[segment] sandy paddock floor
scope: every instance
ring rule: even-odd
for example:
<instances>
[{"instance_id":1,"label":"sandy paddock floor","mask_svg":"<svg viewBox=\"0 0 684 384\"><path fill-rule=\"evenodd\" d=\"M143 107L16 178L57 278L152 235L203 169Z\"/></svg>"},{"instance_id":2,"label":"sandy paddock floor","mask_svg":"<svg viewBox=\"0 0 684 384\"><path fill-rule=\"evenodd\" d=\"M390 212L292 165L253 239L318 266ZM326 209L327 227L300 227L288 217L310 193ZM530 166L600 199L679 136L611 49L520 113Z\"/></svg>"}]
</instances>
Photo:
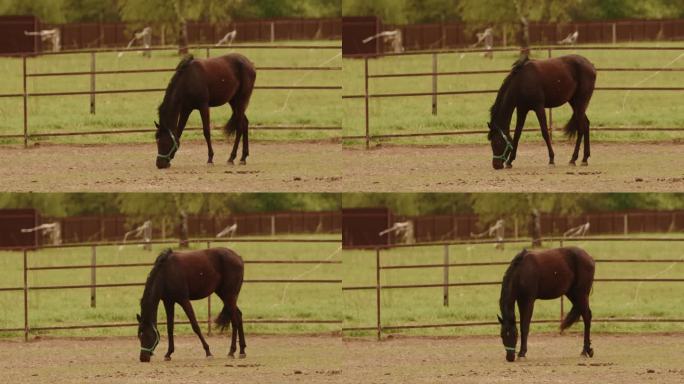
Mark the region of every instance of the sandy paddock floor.
<instances>
[{"instance_id":1,"label":"sandy paddock floor","mask_svg":"<svg viewBox=\"0 0 684 384\"><path fill-rule=\"evenodd\" d=\"M491 166L492 151L489 145L413 146L382 145L367 151L358 146L346 147L342 152L343 158L342 165L345 191L354 192L390 192L395 191L420 192L612 192L671 192L684 190L684 143L667 142L630 144L618 143L592 143L592 154L587 167L567 165L574 147L567 144L555 143L554 148L556 166L549 166L546 148L543 142L522 142L512 168L496 171Z\"/></svg>"}]
</instances>

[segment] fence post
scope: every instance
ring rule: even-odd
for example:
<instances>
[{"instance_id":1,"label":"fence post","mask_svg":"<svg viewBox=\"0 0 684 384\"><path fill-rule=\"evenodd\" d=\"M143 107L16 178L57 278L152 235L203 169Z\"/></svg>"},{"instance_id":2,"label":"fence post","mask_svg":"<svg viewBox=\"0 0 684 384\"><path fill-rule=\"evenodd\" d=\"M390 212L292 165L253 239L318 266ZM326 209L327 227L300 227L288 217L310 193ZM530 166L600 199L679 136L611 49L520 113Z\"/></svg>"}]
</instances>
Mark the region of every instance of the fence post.
<instances>
[{"instance_id":1,"label":"fence post","mask_svg":"<svg viewBox=\"0 0 684 384\"><path fill-rule=\"evenodd\" d=\"M616 22L612 23L612 40L613 44L616 44Z\"/></svg>"},{"instance_id":2,"label":"fence post","mask_svg":"<svg viewBox=\"0 0 684 384\"><path fill-rule=\"evenodd\" d=\"M206 58L209 58L210 56L210 47L206 47Z\"/></svg>"},{"instance_id":3,"label":"fence post","mask_svg":"<svg viewBox=\"0 0 684 384\"><path fill-rule=\"evenodd\" d=\"M380 341L382 337L381 333L382 331L381 324L381 296L380 273L380 248L376 248L376 317L377 337Z\"/></svg>"},{"instance_id":4,"label":"fence post","mask_svg":"<svg viewBox=\"0 0 684 384\"><path fill-rule=\"evenodd\" d=\"M91 92L90 97L90 113L95 115L95 100L96 78L95 74L96 68L96 57L95 52L91 52L91 63L90 88Z\"/></svg>"},{"instance_id":5,"label":"fence post","mask_svg":"<svg viewBox=\"0 0 684 384\"><path fill-rule=\"evenodd\" d=\"M437 61L437 53L433 53L432 58L432 114L437 116L437 66L438 68Z\"/></svg>"},{"instance_id":6,"label":"fence post","mask_svg":"<svg viewBox=\"0 0 684 384\"><path fill-rule=\"evenodd\" d=\"M275 236L276 234L276 219L275 215L271 215L271 236Z\"/></svg>"},{"instance_id":7,"label":"fence post","mask_svg":"<svg viewBox=\"0 0 684 384\"><path fill-rule=\"evenodd\" d=\"M443 299L443 305L447 308L449 305L449 285L448 287L449 281L449 248L448 244L444 244L444 276Z\"/></svg>"},{"instance_id":8,"label":"fence post","mask_svg":"<svg viewBox=\"0 0 684 384\"><path fill-rule=\"evenodd\" d=\"M28 101L27 82L27 59L26 55L22 55L23 69L23 98L24 130L24 148L28 147L28 104L27 106Z\"/></svg>"},{"instance_id":9,"label":"fence post","mask_svg":"<svg viewBox=\"0 0 684 384\"><path fill-rule=\"evenodd\" d=\"M364 97L365 101L365 131L366 149L369 149L370 142L369 129L369 101L368 78L368 56L364 56L364 67L365 89Z\"/></svg>"},{"instance_id":10,"label":"fence post","mask_svg":"<svg viewBox=\"0 0 684 384\"><path fill-rule=\"evenodd\" d=\"M504 24L502 28L503 46L505 49L507 46L507 36L506 25Z\"/></svg>"},{"instance_id":11,"label":"fence post","mask_svg":"<svg viewBox=\"0 0 684 384\"><path fill-rule=\"evenodd\" d=\"M548 108L549 114L548 125L548 130L549 138L550 142L553 142L553 125L552 108ZM552 53L551 48L548 48L548 58L552 58Z\"/></svg>"},{"instance_id":12,"label":"fence post","mask_svg":"<svg viewBox=\"0 0 684 384\"><path fill-rule=\"evenodd\" d=\"M560 298L560 323L562 324L564 316L564 298L562 295Z\"/></svg>"},{"instance_id":13,"label":"fence post","mask_svg":"<svg viewBox=\"0 0 684 384\"><path fill-rule=\"evenodd\" d=\"M273 21L271 21L270 26L270 41L273 43L275 40L275 22Z\"/></svg>"},{"instance_id":14,"label":"fence post","mask_svg":"<svg viewBox=\"0 0 684 384\"><path fill-rule=\"evenodd\" d=\"M626 236L629 232L628 225L628 214L625 213L624 216L624 233Z\"/></svg>"},{"instance_id":15,"label":"fence post","mask_svg":"<svg viewBox=\"0 0 684 384\"><path fill-rule=\"evenodd\" d=\"M28 274L27 250L23 248L23 278L24 286L23 284L24 298L24 335L25 341L28 341L29 328L28 313L29 309L28 308Z\"/></svg>"},{"instance_id":16,"label":"fence post","mask_svg":"<svg viewBox=\"0 0 684 384\"><path fill-rule=\"evenodd\" d=\"M95 289L96 281L96 246L91 246L91 308L96 308L96 287Z\"/></svg>"}]
</instances>

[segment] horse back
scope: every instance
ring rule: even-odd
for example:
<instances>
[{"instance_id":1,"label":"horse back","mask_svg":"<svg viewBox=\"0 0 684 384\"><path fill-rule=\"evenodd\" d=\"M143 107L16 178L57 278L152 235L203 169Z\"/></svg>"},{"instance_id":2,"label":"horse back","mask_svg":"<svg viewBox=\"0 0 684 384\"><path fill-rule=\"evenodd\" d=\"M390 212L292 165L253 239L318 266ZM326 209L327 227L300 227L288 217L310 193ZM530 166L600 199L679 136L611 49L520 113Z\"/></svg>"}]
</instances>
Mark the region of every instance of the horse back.
<instances>
[{"instance_id":1,"label":"horse back","mask_svg":"<svg viewBox=\"0 0 684 384\"><path fill-rule=\"evenodd\" d=\"M203 99L207 99L210 107L220 106L230 101L237 94L247 86L250 91L250 95L253 88L256 75L254 64L244 56L236 53L232 53L218 57L194 60L192 64L196 74L196 83L205 85L203 88L198 86L196 90L203 94Z\"/></svg>"},{"instance_id":2,"label":"horse back","mask_svg":"<svg viewBox=\"0 0 684 384\"><path fill-rule=\"evenodd\" d=\"M594 274L594 260L582 249L575 247L567 247L527 253L524 262L528 264L526 279L532 282L528 288L530 290L536 290L536 296L541 299L553 299L561 296L573 288L588 292L591 288Z\"/></svg>"},{"instance_id":3,"label":"horse back","mask_svg":"<svg viewBox=\"0 0 684 384\"><path fill-rule=\"evenodd\" d=\"M213 248L213 249L185 252L174 252L171 259L173 267L167 272L173 276L174 286L167 286L183 297L186 293L190 300L196 300L209 296L225 283L238 281L241 286L244 272L244 264L241 257L231 250L224 248Z\"/></svg>"}]
</instances>

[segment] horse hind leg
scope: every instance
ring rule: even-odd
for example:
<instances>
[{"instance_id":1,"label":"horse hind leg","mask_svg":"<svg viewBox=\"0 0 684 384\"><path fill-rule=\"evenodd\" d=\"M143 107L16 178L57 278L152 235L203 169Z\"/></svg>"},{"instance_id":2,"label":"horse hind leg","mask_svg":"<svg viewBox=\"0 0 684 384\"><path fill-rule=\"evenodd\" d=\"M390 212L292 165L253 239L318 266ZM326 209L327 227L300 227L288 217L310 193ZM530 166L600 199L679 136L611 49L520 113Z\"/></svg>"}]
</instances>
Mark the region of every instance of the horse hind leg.
<instances>
[{"instance_id":1,"label":"horse hind leg","mask_svg":"<svg viewBox=\"0 0 684 384\"><path fill-rule=\"evenodd\" d=\"M593 357L594 353L593 348L591 348L591 344L590 335L591 328L592 312L589 306L588 296L584 296L578 300L578 304L584 324L584 342L583 349L580 356L589 357Z\"/></svg>"},{"instance_id":2,"label":"horse hind leg","mask_svg":"<svg viewBox=\"0 0 684 384\"><path fill-rule=\"evenodd\" d=\"M572 156L569 162L569 165L575 166L576 165L576 161L579 155L579 149L582 139L581 141L583 134L583 130L579 129L577 129L576 137L576 141ZM573 124L577 124L577 120L576 113L573 113L569 122L568 121L568 125Z\"/></svg>"},{"instance_id":3,"label":"horse hind leg","mask_svg":"<svg viewBox=\"0 0 684 384\"><path fill-rule=\"evenodd\" d=\"M238 330L240 345L240 353L239 357L241 358L245 358L246 356L245 350L246 348L246 343L244 335L243 322L242 313L240 309L236 306L236 309L238 321Z\"/></svg>"},{"instance_id":4,"label":"horse hind leg","mask_svg":"<svg viewBox=\"0 0 684 384\"><path fill-rule=\"evenodd\" d=\"M584 119L583 129L584 145L584 154L582 162L583 167L588 165L588 159L590 156L590 146L589 131L589 127L590 123L586 115L583 115Z\"/></svg>"},{"instance_id":5,"label":"horse hind leg","mask_svg":"<svg viewBox=\"0 0 684 384\"><path fill-rule=\"evenodd\" d=\"M242 155L240 163L242 165L246 165L246 159L249 155L249 151L248 132L249 120L243 112L242 118L242 122L241 126L243 138Z\"/></svg>"},{"instance_id":6,"label":"horse hind leg","mask_svg":"<svg viewBox=\"0 0 684 384\"><path fill-rule=\"evenodd\" d=\"M225 131L229 136L234 133L235 137L234 144L228 160L228 164L234 164L234 160L236 157L239 144L241 137L241 132L236 115L235 108L233 108L233 114L229 120L224 128Z\"/></svg>"}]
</instances>

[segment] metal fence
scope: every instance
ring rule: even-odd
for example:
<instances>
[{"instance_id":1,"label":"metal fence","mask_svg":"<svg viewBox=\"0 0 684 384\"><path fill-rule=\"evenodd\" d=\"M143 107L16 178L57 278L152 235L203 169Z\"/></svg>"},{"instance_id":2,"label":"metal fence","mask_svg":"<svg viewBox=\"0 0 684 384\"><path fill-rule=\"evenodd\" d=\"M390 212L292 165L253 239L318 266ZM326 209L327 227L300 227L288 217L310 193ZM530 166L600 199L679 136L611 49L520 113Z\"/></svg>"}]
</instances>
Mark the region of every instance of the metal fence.
<instances>
[{"instance_id":1,"label":"metal fence","mask_svg":"<svg viewBox=\"0 0 684 384\"><path fill-rule=\"evenodd\" d=\"M118 243L86 243L77 245L57 246L48 246L44 248L57 249L82 247L91 248L90 262L76 265L29 266L29 256L31 251L25 248L17 249L23 252L23 286L17 287L0 287L0 292L23 292L23 314L24 324L23 328L0 328L0 332L23 332L26 341L31 331L45 331L102 328L129 327L137 326L137 323L82 324L57 326L31 326L29 319L29 293L33 291L52 290L89 289L91 306L95 309L97 301L97 290L122 287L144 287L145 282L97 284L97 269L106 268L150 268L154 263L133 263L97 264L97 247L118 245ZM76 270L79 269L91 269L91 284L56 285L52 286L29 284L29 272L34 271L59 270ZM234 243L291 243L318 244L322 243L339 244L340 239L233 239L224 241L213 239L193 239L188 243L205 244L208 249L212 244L229 242ZM244 284L309 284L315 286L343 283L341 279L245 279ZM326 319L245 319L246 324L320 324L341 325L342 321L338 319ZM277 265L290 264L341 264L341 260L334 260L330 258L313 260L245 260L245 264ZM208 334L212 331L212 304L211 295L206 298L207 302L207 319L197 319L201 323L206 323ZM160 244L174 244L170 241L158 241L149 243L130 243L127 245ZM180 321L176 324L190 324L186 321Z\"/></svg>"},{"instance_id":2,"label":"metal fence","mask_svg":"<svg viewBox=\"0 0 684 384\"><path fill-rule=\"evenodd\" d=\"M432 114L437 116L438 108L438 96L451 96L458 95L463 96L483 94L496 94L498 89L467 90L461 91L438 91L438 77L451 76L466 76L488 74L508 74L510 69L478 71L438 71L438 55L461 53L474 53L487 52L483 50L464 49L458 50L423 51L383 54L382 57L402 57L420 55L432 55L431 68L422 72L400 73L369 73L369 56L364 56L364 93L343 95L341 99L352 100L364 99L365 125L365 135L344 135L341 139L352 140L364 140L368 149L371 140L375 139L459 135L486 134L487 130L461 130L421 133L422 132L395 134L372 134L370 126L369 103L371 99L406 97L431 97ZM426 77L430 79L432 87L431 92L390 93L369 93L369 79L425 78ZM553 51L598 50L633 51L684 51L684 46L672 47L645 47L581 46L542 46L531 47L530 51L546 52L550 59L553 55ZM660 87L645 87L621 86L619 87L596 87L595 91L635 91L680 92L684 91L684 86ZM597 72L684 72L684 68L598 67ZM596 127L591 131L614 131L618 132L637 131L684 131L684 127L623 127ZM553 111L549 107L548 118L549 136L553 137ZM494 49L493 52L518 52L519 48Z\"/></svg>"},{"instance_id":3,"label":"metal fence","mask_svg":"<svg viewBox=\"0 0 684 384\"><path fill-rule=\"evenodd\" d=\"M139 49L111 49L52 52L42 53L46 55L84 54L90 54L90 71L52 72L28 72L27 65L28 55L20 55L22 61L23 93L0 94L0 98L23 98L23 133L11 134L1 134L0 138L23 138L24 145L28 147L28 142L31 138L46 137L141 133L149 133L150 129L128 129L85 131L34 133L29 133L29 122L28 99L32 97L54 97L84 95L90 95L90 113L95 115L96 107L96 94L119 94L164 92L166 88L149 88L102 90L96 90L96 76L101 75L107 75L116 74L121 75L146 73L175 72L171 69L96 70L96 54L108 52L139 52ZM28 92L27 82L28 78L45 77L64 77L67 76L90 76L90 90L86 91L54 92ZM342 89L342 85L256 85L254 90L284 91L338 91ZM342 130L341 126L289 125L256 125L249 128L253 130L289 130L312 131L328 131L337 132ZM341 50L340 45L280 45L276 46L262 45L240 45L240 49L295 50ZM257 71L281 71L285 72L300 71L308 71L341 72L341 66L317 66L313 67L291 66L266 66L256 67ZM206 57L210 57L212 49L226 49L209 45L199 45L187 47L193 50L205 50ZM162 51L177 50L177 48L165 47L161 48L149 48L150 51ZM186 127L185 131L202 130L198 127Z\"/></svg>"},{"instance_id":4,"label":"metal fence","mask_svg":"<svg viewBox=\"0 0 684 384\"><path fill-rule=\"evenodd\" d=\"M499 326L497 321L474 321L434 324L416 323L408 324L387 324L382 322L381 299L382 290L399 289L443 288L442 294L444 307L449 305L449 287L486 286L500 286L501 281L476 281L456 283L449 282L449 269L457 267L469 267L473 268L497 266L507 266L511 262L486 262L464 263L452 262L450 258L449 245L497 244L493 241L454 241L449 242L428 243L382 247L375 248L375 271L376 281L375 285L363 286L342 286L342 292L361 291L375 291L375 305L376 323L372 326L343 327L342 332L359 331L375 331L378 339L382 338L382 331L423 328L438 328L480 326ZM397 248L424 247L427 246L438 246L443 248L443 263L403 265L386 265L381 262L381 251ZM382 285L381 280L381 272L385 270L398 269L433 269L443 269L443 280L437 283L423 284L402 284ZM684 278L631 278L612 277L593 279L596 283L684 283ZM674 323L684 323L684 318L612 318L593 318L592 322L639 323L659 322ZM684 238L645 238L583 238L578 240L595 242L600 241L631 242L635 241L646 242L684 242ZM597 258L595 263L684 263L684 259L607 259ZM562 295L560 299L559 319L552 319L532 320L533 323L560 323L565 316L564 300ZM560 238L545 238L543 242L559 242L561 247L566 242L577 241L572 239ZM531 239L507 241L504 243L530 243Z\"/></svg>"}]
</instances>

